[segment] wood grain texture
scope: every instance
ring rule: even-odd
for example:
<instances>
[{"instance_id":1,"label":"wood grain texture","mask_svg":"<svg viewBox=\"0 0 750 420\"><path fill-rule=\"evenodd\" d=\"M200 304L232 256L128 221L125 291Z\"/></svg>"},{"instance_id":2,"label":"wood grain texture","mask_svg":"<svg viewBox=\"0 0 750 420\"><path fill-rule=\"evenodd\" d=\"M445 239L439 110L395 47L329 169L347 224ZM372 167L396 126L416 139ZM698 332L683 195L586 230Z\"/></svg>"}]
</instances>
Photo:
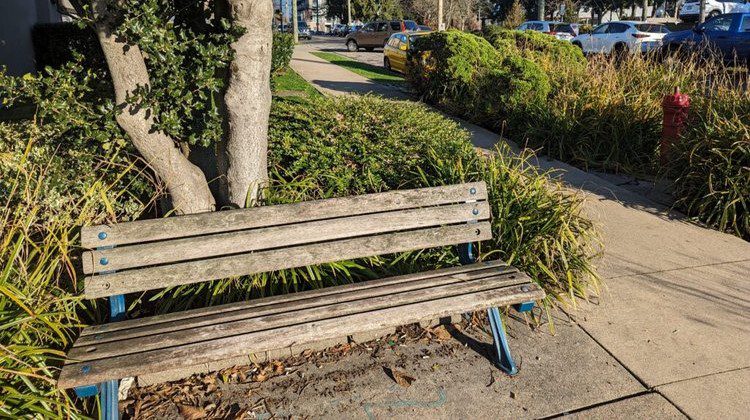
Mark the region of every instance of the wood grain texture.
<instances>
[{"instance_id":1,"label":"wood grain texture","mask_svg":"<svg viewBox=\"0 0 750 420\"><path fill-rule=\"evenodd\" d=\"M300 301L329 296L338 299L335 295L347 294L354 292L366 292L370 289L376 289L398 284L450 276L460 276L467 279L473 277L475 272L491 270L501 273L519 272L516 268L508 265L504 261L492 260L473 264L432 270L416 273L382 278L371 280L267 297L257 298L250 300L171 313L151 316L146 318L130 319L117 322L86 327L81 333L81 339L93 335L101 335L105 336L123 330L131 330L159 324L190 319L199 319L217 314L227 314L231 312L265 308L282 304L288 304Z\"/></svg>"},{"instance_id":2,"label":"wood grain texture","mask_svg":"<svg viewBox=\"0 0 750 420\"><path fill-rule=\"evenodd\" d=\"M88 336L76 343L67 356L72 359L86 361L149 350L186 344L197 341L209 341L224 337L347 315L365 311L369 311L480 291L530 283L530 278L520 273L499 274L489 272L483 277L463 279L459 275L400 284L346 295L332 295L315 299L242 312L233 312L204 317L197 323L192 319L154 326L134 331L127 330L111 336Z\"/></svg>"},{"instance_id":3,"label":"wood grain texture","mask_svg":"<svg viewBox=\"0 0 750 420\"><path fill-rule=\"evenodd\" d=\"M248 230L147 243L101 250L83 252L82 263L85 274L141 267L190 260L195 260L274 248L279 249L291 246L421 228L488 220L490 216L490 205L486 202L464 203L435 207L429 207L306 222Z\"/></svg>"},{"instance_id":4,"label":"wood grain texture","mask_svg":"<svg viewBox=\"0 0 750 420\"><path fill-rule=\"evenodd\" d=\"M420 321L426 318L437 318L457 313L478 310L496 306L504 306L543 298L544 293L535 283L482 291L343 316L233 336L164 349L154 350L82 363L69 363L64 366L58 382L59 387L68 388L152 372L216 361L258 352L284 348L311 341L337 338L351 333L377 330Z\"/></svg>"},{"instance_id":5,"label":"wood grain texture","mask_svg":"<svg viewBox=\"0 0 750 420\"><path fill-rule=\"evenodd\" d=\"M203 260L178 263L126 271L103 275L87 276L85 280L85 295L89 298L96 298L225 278L284 269L420 249L486 240L491 238L491 229L489 221L470 224L447 226L373 236L341 240L327 243L323 246L316 244L303 245L276 250L262 251Z\"/></svg>"},{"instance_id":6,"label":"wood grain texture","mask_svg":"<svg viewBox=\"0 0 750 420\"><path fill-rule=\"evenodd\" d=\"M478 182L428 188L392 191L388 192L305 202L283 205L265 206L252 208L196 214L158 219L153 219L108 225L83 227L81 231L81 241L82 247L89 249L195 236L224 232L231 230L241 230L332 218L366 214L404 209L424 207L471 201L487 200L487 190L484 182ZM103 240L98 238L100 234L106 235ZM469 193L473 187L476 193Z\"/></svg>"}]
</instances>

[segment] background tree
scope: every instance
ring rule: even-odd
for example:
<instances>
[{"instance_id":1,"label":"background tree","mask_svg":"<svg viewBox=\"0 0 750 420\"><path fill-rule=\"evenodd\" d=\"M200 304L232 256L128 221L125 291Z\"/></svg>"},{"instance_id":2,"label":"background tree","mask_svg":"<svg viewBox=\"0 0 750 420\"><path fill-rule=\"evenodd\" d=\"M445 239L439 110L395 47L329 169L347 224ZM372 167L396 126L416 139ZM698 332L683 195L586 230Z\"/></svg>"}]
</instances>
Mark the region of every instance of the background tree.
<instances>
[{"instance_id":1,"label":"background tree","mask_svg":"<svg viewBox=\"0 0 750 420\"><path fill-rule=\"evenodd\" d=\"M401 18L404 14L401 1L397 0L351 0L352 12L352 20L358 20L367 21L380 18L384 19ZM347 0L329 0L327 14L328 18L337 18L345 22L347 15Z\"/></svg>"},{"instance_id":2,"label":"background tree","mask_svg":"<svg viewBox=\"0 0 750 420\"><path fill-rule=\"evenodd\" d=\"M523 23L526 19L526 13L524 9L519 0L515 0L512 4L506 15L504 20L502 26L510 29L514 29Z\"/></svg>"},{"instance_id":3,"label":"background tree","mask_svg":"<svg viewBox=\"0 0 750 420\"><path fill-rule=\"evenodd\" d=\"M579 21L578 13L578 5L572 0L565 0L563 4L564 4L564 11L561 19L563 22L576 23Z\"/></svg>"},{"instance_id":4,"label":"background tree","mask_svg":"<svg viewBox=\"0 0 750 420\"><path fill-rule=\"evenodd\" d=\"M256 201L268 179L266 162L268 119L271 97L270 86L272 2L262 0L60 0L62 11L94 29L105 57L113 88L117 122L156 174L166 184L175 212L182 214L215 210L216 204L242 207ZM205 173L191 159L191 151L203 147L210 147L214 155L207 167L213 165L220 181L216 196L212 195Z\"/></svg>"}]
</instances>

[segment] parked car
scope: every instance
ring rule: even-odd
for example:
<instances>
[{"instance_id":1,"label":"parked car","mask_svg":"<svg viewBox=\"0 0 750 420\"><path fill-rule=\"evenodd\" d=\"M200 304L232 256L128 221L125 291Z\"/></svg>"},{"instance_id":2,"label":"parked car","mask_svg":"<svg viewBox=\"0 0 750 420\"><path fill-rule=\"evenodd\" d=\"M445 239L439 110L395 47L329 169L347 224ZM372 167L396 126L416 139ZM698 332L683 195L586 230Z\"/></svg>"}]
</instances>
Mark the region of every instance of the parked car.
<instances>
[{"instance_id":1,"label":"parked car","mask_svg":"<svg viewBox=\"0 0 750 420\"><path fill-rule=\"evenodd\" d=\"M346 33L345 34L347 35L351 33L356 32L361 29L363 25L348 25L346 29Z\"/></svg>"},{"instance_id":2,"label":"parked car","mask_svg":"<svg viewBox=\"0 0 750 420\"><path fill-rule=\"evenodd\" d=\"M632 52L630 53L647 52L661 47L663 38L670 32L664 25L633 21L613 21L595 27L591 33L578 35L571 40L573 44L581 48L585 54L602 53L606 54Z\"/></svg>"},{"instance_id":3,"label":"parked car","mask_svg":"<svg viewBox=\"0 0 750 420\"><path fill-rule=\"evenodd\" d=\"M342 36L346 35L346 26L348 25L342 24L334 24L331 29L330 34L334 36Z\"/></svg>"},{"instance_id":4,"label":"parked car","mask_svg":"<svg viewBox=\"0 0 750 420\"><path fill-rule=\"evenodd\" d=\"M524 31L529 30L536 31L551 35L558 39L568 41L569 41L578 34L572 24L552 21L526 21L516 29Z\"/></svg>"},{"instance_id":5,"label":"parked car","mask_svg":"<svg viewBox=\"0 0 750 420\"><path fill-rule=\"evenodd\" d=\"M306 22L302 21L298 21L298 38L303 39L311 40L311 32Z\"/></svg>"},{"instance_id":6,"label":"parked car","mask_svg":"<svg viewBox=\"0 0 750 420\"><path fill-rule=\"evenodd\" d=\"M663 40L663 51L670 53L678 50L703 52L707 50L719 53L725 61L730 62L736 60L741 63L750 63L750 13L731 13L717 16L690 30L669 33Z\"/></svg>"},{"instance_id":7,"label":"parked car","mask_svg":"<svg viewBox=\"0 0 750 420\"><path fill-rule=\"evenodd\" d=\"M750 12L750 5L747 0L705 0L705 15L707 20L714 17L722 14L733 13ZM682 6L678 15L681 20L687 22L697 22L699 17L700 9L700 2L697 0L687 0Z\"/></svg>"},{"instance_id":8,"label":"parked car","mask_svg":"<svg viewBox=\"0 0 750 420\"><path fill-rule=\"evenodd\" d=\"M407 20L393 20L391 21L379 21L367 23L358 31L347 35L345 43L349 51L356 51L363 48L370 52L375 48L383 48L392 34L398 32L415 31L419 28L415 21Z\"/></svg>"},{"instance_id":9,"label":"parked car","mask_svg":"<svg viewBox=\"0 0 750 420\"><path fill-rule=\"evenodd\" d=\"M383 55L384 53L383 64L386 69L396 71L402 73L406 72L407 55L414 40L426 34L431 33L428 31L421 31L417 32L403 32L393 33L384 47Z\"/></svg>"},{"instance_id":10,"label":"parked car","mask_svg":"<svg viewBox=\"0 0 750 420\"><path fill-rule=\"evenodd\" d=\"M428 27L430 26L422 25L418 25L417 31L432 31L432 28Z\"/></svg>"}]
</instances>

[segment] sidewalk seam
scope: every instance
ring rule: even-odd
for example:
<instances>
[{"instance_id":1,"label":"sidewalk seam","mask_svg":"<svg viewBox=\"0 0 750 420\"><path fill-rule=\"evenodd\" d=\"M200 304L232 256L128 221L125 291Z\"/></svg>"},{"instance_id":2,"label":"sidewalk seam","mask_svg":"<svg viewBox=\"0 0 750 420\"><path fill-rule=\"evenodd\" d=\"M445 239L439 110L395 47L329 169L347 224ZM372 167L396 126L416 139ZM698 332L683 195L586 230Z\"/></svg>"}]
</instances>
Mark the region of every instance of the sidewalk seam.
<instances>
[{"instance_id":1,"label":"sidewalk seam","mask_svg":"<svg viewBox=\"0 0 750 420\"><path fill-rule=\"evenodd\" d=\"M700 379L712 376L744 370L750 369L750 366L746 366L742 367L729 369L722 371L714 372L687 378L681 379L676 380L657 385L653 387L656 391L660 387L676 384L697 379Z\"/></svg>"},{"instance_id":2,"label":"sidewalk seam","mask_svg":"<svg viewBox=\"0 0 750 420\"><path fill-rule=\"evenodd\" d=\"M610 277L604 277L603 280L610 280L623 278L628 277L632 277L655 274L671 272L699 268L716 266L746 262L750 262L750 259L743 259L737 260L723 262L711 263L699 265L674 268L654 271L639 273L634 273L617 275Z\"/></svg>"}]
</instances>

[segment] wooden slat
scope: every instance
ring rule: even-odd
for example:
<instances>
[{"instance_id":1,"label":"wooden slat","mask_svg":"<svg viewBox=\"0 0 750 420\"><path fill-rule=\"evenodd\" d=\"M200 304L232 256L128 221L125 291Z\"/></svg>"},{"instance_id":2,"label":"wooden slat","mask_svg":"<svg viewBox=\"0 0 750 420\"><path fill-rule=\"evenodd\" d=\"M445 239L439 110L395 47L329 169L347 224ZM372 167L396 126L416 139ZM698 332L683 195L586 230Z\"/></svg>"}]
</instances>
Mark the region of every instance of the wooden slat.
<instances>
[{"instance_id":1,"label":"wooden slat","mask_svg":"<svg viewBox=\"0 0 750 420\"><path fill-rule=\"evenodd\" d=\"M441 284L433 285L426 281L419 282L421 287L404 290L392 290L390 294L368 297L302 309L295 309L274 313L275 309L268 309L246 319L224 322L217 316L213 324L192 328L182 328L178 330L106 343L74 347L68 354L69 359L83 361L95 360L162 348L178 346L200 341L211 341L225 337L309 322L348 315L366 311L372 311L412 303L425 301L521 284L527 284L531 281L525 276L515 275L512 280L508 274L503 276L491 276L471 281L445 281Z\"/></svg>"},{"instance_id":2,"label":"wooden slat","mask_svg":"<svg viewBox=\"0 0 750 420\"><path fill-rule=\"evenodd\" d=\"M155 242L109 249L84 252L82 258L84 273L109 271L214 257L230 254L237 254L273 248L281 248L309 243L322 242L347 238L452 224L472 222L489 219L490 214L489 203L485 202L465 203L436 207L431 207L331 219L226 233Z\"/></svg>"},{"instance_id":3,"label":"wooden slat","mask_svg":"<svg viewBox=\"0 0 750 420\"><path fill-rule=\"evenodd\" d=\"M502 269L494 268L427 279L412 281L301 300L239 311L221 312L197 318L175 319L169 322L131 328L110 333L83 336L77 340L68 356L73 359L84 360L97 359L123 353L186 343L192 341L197 337L233 335L259 329L272 328L319 318L334 306L337 316L347 311L351 313L369 308L374 309L405 302L436 298L442 296L530 282L529 278L510 266Z\"/></svg>"},{"instance_id":4,"label":"wooden slat","mask_svg":"<svg viewBox=\"0 0 750 420\"><path fill-rule=\"evenodd\" d=\"M477 182L429 188L392 191L388 192L305 202L189 215L159 219L154 219L107 225L84 227L81 232L81 246L90 249L201 235L308 221L405 209L472 201L486 200L487 194L485 182ZM100 233L106 235L103 240L99 238ZM470 193L471 188L475 188L475 194Z\"/></svg>"},{"instance_id":5,"label":"wooden slat","mask_svg":"<svg viewBox=\"0 0 750 420\"><path fill-rule=\"evenodd\" d=\"M437 318L457 313L482 309L494 306L506 306L525 301L541 299L545 294L538 286L531 284L478 292L355 314L340 317L228 337L164 349L154 350L118 357L80 363L65 364L57 385L62 388L70 388L130 376L134 376L227 359L246 354L289 347L297 344L342 337L355 332L371 331L416 322L426 318Z\"/></svg>"},{"instance_id":6,"label":"wooden slat","mask_svg":"<svg viewBox=\"0 0 750 420\"><path fill-rule=\"evenodd\" d=\"M305 266L419 249L486 240L491 238L491 231L489 221L471 224L448 226L343 240L328 243L323 246L316 244L298 246L275 250L263 251L198 261L184 262L102 275L90 276L85 277L85 293L88 298L95 298L154 289L251 274Z\"/></svg>"},{"instance_id":7,"label":"wooden slat","mask_svg":"<svg viewBox=\"0 0 750 420\"><path fill-rule=\"evenodd\" d=\"M154 325L207 317L217 314L223 314L285 304L327 296L336 299L335 295L357 292L366 292L370 289L376 289L407 282L449 276L465 276L469 278L475 271L495 270L499 273L509 273L519 271L515 268L500 260L492 260L473 264L439 269L397 276L387 277L366 281L285 294L214 306L193 309L189 310L137 319L132 319L86 327L80 334L81 339L94 335L100 335L105 336L123 330L131 330L141 328L147 328Z\"/></svg>"}]
</instances>

